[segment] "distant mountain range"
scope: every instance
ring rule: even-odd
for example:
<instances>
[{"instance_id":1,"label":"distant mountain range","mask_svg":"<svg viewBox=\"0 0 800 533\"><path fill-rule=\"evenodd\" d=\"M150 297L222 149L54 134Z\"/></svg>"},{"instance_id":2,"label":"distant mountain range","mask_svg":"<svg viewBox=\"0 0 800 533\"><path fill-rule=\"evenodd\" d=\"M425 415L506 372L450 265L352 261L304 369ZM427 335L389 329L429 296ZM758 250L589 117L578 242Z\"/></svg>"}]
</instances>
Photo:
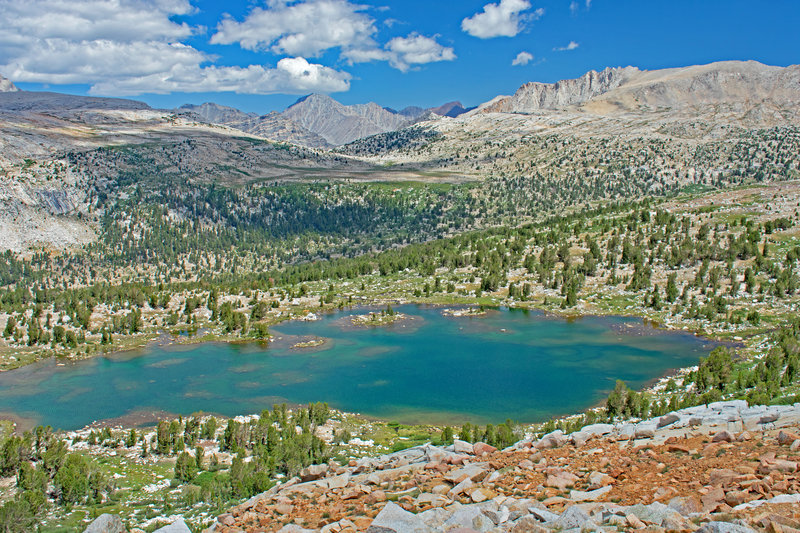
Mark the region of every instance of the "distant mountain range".
<instances>
[{"instance_id":1,"label":"distant mountain range","mask_svg":"<svg viewBox=\"0 0 800 533\"><path fill-rule=\"evenodd\" d=\"M396 111L390 108L384 108L388 111L402 115L411 118L417 118L430 113L441 116L454 118L476 108L464 108L462 104L456 100L452 102L449 102L437 107L425 109L415 106L409 106L400 111Z\"/></svg>"},{"instance_id":2,"label":"distant mountain range","mask_svg":"<svg viewBox=\"0 0 800 533\"><path fill-rule=\"evenodd\" d=\"M353 105L344 105L327 95L313 94L301 98L283 112L271 112L263 115L244 112L238 109L209 102L199 105L187 104L175 110L180 114L192 113L201 121L230 127L254 135L311 148L328 149L343 145L364 137L397 130L421 121L447 117L454 118L470 110L464 108L460 102L450 102L433 108L407 107L399 111L372 103ZM82 109L113 110L150 110L147 104L133 100L78 96L58 93L21 91L9 80L0 76L0 93L9 93L0 102L0 112L44 111L75 112Z\"/></svg>"},{"instance_id":3,"label":"distant mountain range","mask_svg":"<svg viewBox=\"0 0 800 533\"><path fill-rule=\"evenodd\" d=\"M647 71L635 67L607 68L599 72L591 71L578 78L551 83L528 82L510 96L499 96L475 108L466 109L460 102L450 102L434 108L410 107L398 111L375 104L343 105L327 95L313 94L301 98L283 112L272 112L262 115L216 104L186 105L173 111L187 119L230 127L252 135L318 149L331 149L366 137L395 131L423 121L441 122L441 117L452 117L464 122L489 114L518 114L560 116L566 113L578 113L583 116L640 118L635 127L657 129L652 121L682 126L661 131L675 131L684 127L688 120L704 117L716 127L726 123L748 128L800 123L800 66L779 67L769 66L753 61L728 61L705 65ZM155 111L144 103L132 100L76 96L56 93L19 91L10 80L0 77L0 114L55 111L63 117L95 110Z\"/></svg>"},{"instance_id":4,"label":"distant mountain range","mask_svg":"<svg viewBox=\"0 0 800 533\"><path fill-rule=\"evenodd\" d=\"M399 112L373 103L353 105L344 105L327 95L313 94L301 98L282 113L272 112L266 115L246 113L234 108L211 103L196 105L185 105L179 108L180 112L193 112L209 122L228 126L249 133L308 147L325 149L346 144L358 139L377 134L398 130L415 123L444 116L456 117L468 111L458 102L450 102L434 108L407 107Z\"/></svg>"},{"instance_id":5,"label":"distant mountain range","mask_svg":"<svg viewBox=\"0 0 800 533\"><path fill-rule=\"evenodd\" d=\"M705 65L648 71L643 71L635 67L620 67L588 72L581 77L552 83L528 82L510 96L499 96L475 108L465 109L460 102L450 102L434 108L408 107L399 111L372 103L347 106L326 95L314 94L302 98L283 112L260 116L212 104L182 107L183 111L193 111L209 122L223 124L254 134L316 148L332 148L374 135L395 131L419 122L446 117L472 117L489 113L524 114L571 111L606 116L636 113L669 112L680 121L694 113L701 115L714 112L718 120L743 122L746 127L779 125L786 122L795 123L800 115L800 66L780 67L769 66L753 61L728 61Z\"/></svg>"}]
</instances>

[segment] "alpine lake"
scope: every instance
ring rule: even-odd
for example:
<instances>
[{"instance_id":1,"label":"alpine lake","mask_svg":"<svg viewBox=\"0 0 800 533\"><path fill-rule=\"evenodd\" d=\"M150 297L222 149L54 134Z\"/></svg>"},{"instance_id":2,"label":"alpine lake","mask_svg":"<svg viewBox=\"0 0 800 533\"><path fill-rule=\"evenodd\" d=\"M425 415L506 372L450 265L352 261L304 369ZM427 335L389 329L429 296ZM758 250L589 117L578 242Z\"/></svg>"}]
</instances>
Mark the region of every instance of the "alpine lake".
<instances>
[{"instance_id":1,"label":"alpine lake","mask_svg":"<svg viewBox=\"0 0 800 533\"><path fill-rule=\"evenodd\" d=\"M523 423L542 422L554 416L578 412L602 402L619 378L636 390L676 368L694 365L718 344L685 332L664 331L635 318L586 316L569 320L535 311L492 309L481 316L447 317L442 308L405 305L394 310L409 317L385 326L353 326L351 316L381 310L360 308L322 315L317 321L288 321L270 329L274 339L269 345L214 343L173 346L156 345L142 350L112 354L65 365L52 359L0 374L0 411L32 424L43 424L70 431L101 420L152 423L159 416L205 412L229 416L261 412L277 403L297 404L322 401L339 410L397 422L446 424L502 422L508 418Z\"/></svg>"}]
</instances>

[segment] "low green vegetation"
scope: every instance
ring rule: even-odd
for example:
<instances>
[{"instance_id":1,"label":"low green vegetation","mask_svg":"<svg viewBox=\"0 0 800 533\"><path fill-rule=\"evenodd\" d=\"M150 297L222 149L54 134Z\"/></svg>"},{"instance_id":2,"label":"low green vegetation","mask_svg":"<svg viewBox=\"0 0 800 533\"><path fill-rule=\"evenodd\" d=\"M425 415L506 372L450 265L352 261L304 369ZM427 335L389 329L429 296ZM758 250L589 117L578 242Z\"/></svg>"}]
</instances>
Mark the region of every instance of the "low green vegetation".
<instances>
[{"instance_id":1,"label":"low green vegetation","mask_svg":"<svg viewBox=\"0 0 800 533\"><path fill-rule=\"evenodd\" d=\"M458 437L471 442L482 441L503 448L521 438L521 428L510 422L482 427L468 424L460 428L404 425L394 422L369 421L353 415L332 411L322 402L291 410L283 403L257 415L225 420L206 414L161 421L153 428L89 428L63 435L41 426L21 435L5 436L0 447L0 475L14 478L14 495L0 505L0 527L4 531L28 531L38 523L43 531L58 531L79 528L81 524L105 511L120 514L128 524L152 530L160 523L159 518L178 511L196 528L207 526L224 509L271 487L275 482L299 475L304 467L332 460L344 465L354 458L400 450L428 442L445 446Z\"/></svg>"}]
</instances>

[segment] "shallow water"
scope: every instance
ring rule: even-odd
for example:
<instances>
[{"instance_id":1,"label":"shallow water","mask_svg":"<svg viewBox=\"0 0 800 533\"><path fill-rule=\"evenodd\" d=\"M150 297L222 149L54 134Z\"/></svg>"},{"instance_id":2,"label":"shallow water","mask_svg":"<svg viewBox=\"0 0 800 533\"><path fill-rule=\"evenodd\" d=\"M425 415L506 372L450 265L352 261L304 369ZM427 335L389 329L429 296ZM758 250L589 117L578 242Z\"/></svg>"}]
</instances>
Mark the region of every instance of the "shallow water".
<instances>
[{"instance_id":1,"label":"shallow water","mask_svg":"<svg viewBox=\"0 0 800 533\"><path fill-rule=\"evenodd\" d=\"M122 353L58 367L52 360L0 374L0 411L63 429L75 429L95 421L129 416L138 422L149 420L147 414L212 412L230 416L258 412L282 401L293 404L324 400L337 409L403 422L460 423L464 422L543 421L553 416L581 411L602 401L620 378L636 389L674 368L695 365L715 344L689 334L656 330L637 319L613 317L556 318L537 312L501 309L481 317L457 318L443 316L440 308L405 306L396 309L415 318L389 327L357 328L347 325L349 315L366 311L347 311L323 316L320 321L285 323L271 330L276 339L270 346L209 343L188 347L157 347L136 353ZM297 349L292 345L313 338L327 339L323 346Z\"/></svg>"}]
</instances>

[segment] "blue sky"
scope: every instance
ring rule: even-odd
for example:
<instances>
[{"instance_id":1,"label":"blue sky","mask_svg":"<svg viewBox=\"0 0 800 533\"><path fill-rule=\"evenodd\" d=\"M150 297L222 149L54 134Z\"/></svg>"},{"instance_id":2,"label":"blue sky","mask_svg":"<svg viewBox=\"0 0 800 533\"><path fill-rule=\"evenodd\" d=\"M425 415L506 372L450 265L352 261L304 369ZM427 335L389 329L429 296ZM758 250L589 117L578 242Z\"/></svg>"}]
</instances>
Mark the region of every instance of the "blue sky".
<instances>
[{"instance_id":1,"label":"blue sky","mask_svg":"<svg viewBox=\"0 0 800 533\"><path fill-rule=\"evenodd\" d=\"M736 0L571 0L421 1L275 0L214 2L187 0L0 0L0 74L13 80L20 88L136 98L159 108L212 101L251 111L281 110L305 93L324 92L347 104L372 101L398 109L409 105L434 106L454 99L473 106L500 94L508 94L527 81L549 82L576 77L591 69L632 65L646 70L737 59L784 66L800 62L800 2L793 0L740 1Z\"/></svg>"}]
</instances>

